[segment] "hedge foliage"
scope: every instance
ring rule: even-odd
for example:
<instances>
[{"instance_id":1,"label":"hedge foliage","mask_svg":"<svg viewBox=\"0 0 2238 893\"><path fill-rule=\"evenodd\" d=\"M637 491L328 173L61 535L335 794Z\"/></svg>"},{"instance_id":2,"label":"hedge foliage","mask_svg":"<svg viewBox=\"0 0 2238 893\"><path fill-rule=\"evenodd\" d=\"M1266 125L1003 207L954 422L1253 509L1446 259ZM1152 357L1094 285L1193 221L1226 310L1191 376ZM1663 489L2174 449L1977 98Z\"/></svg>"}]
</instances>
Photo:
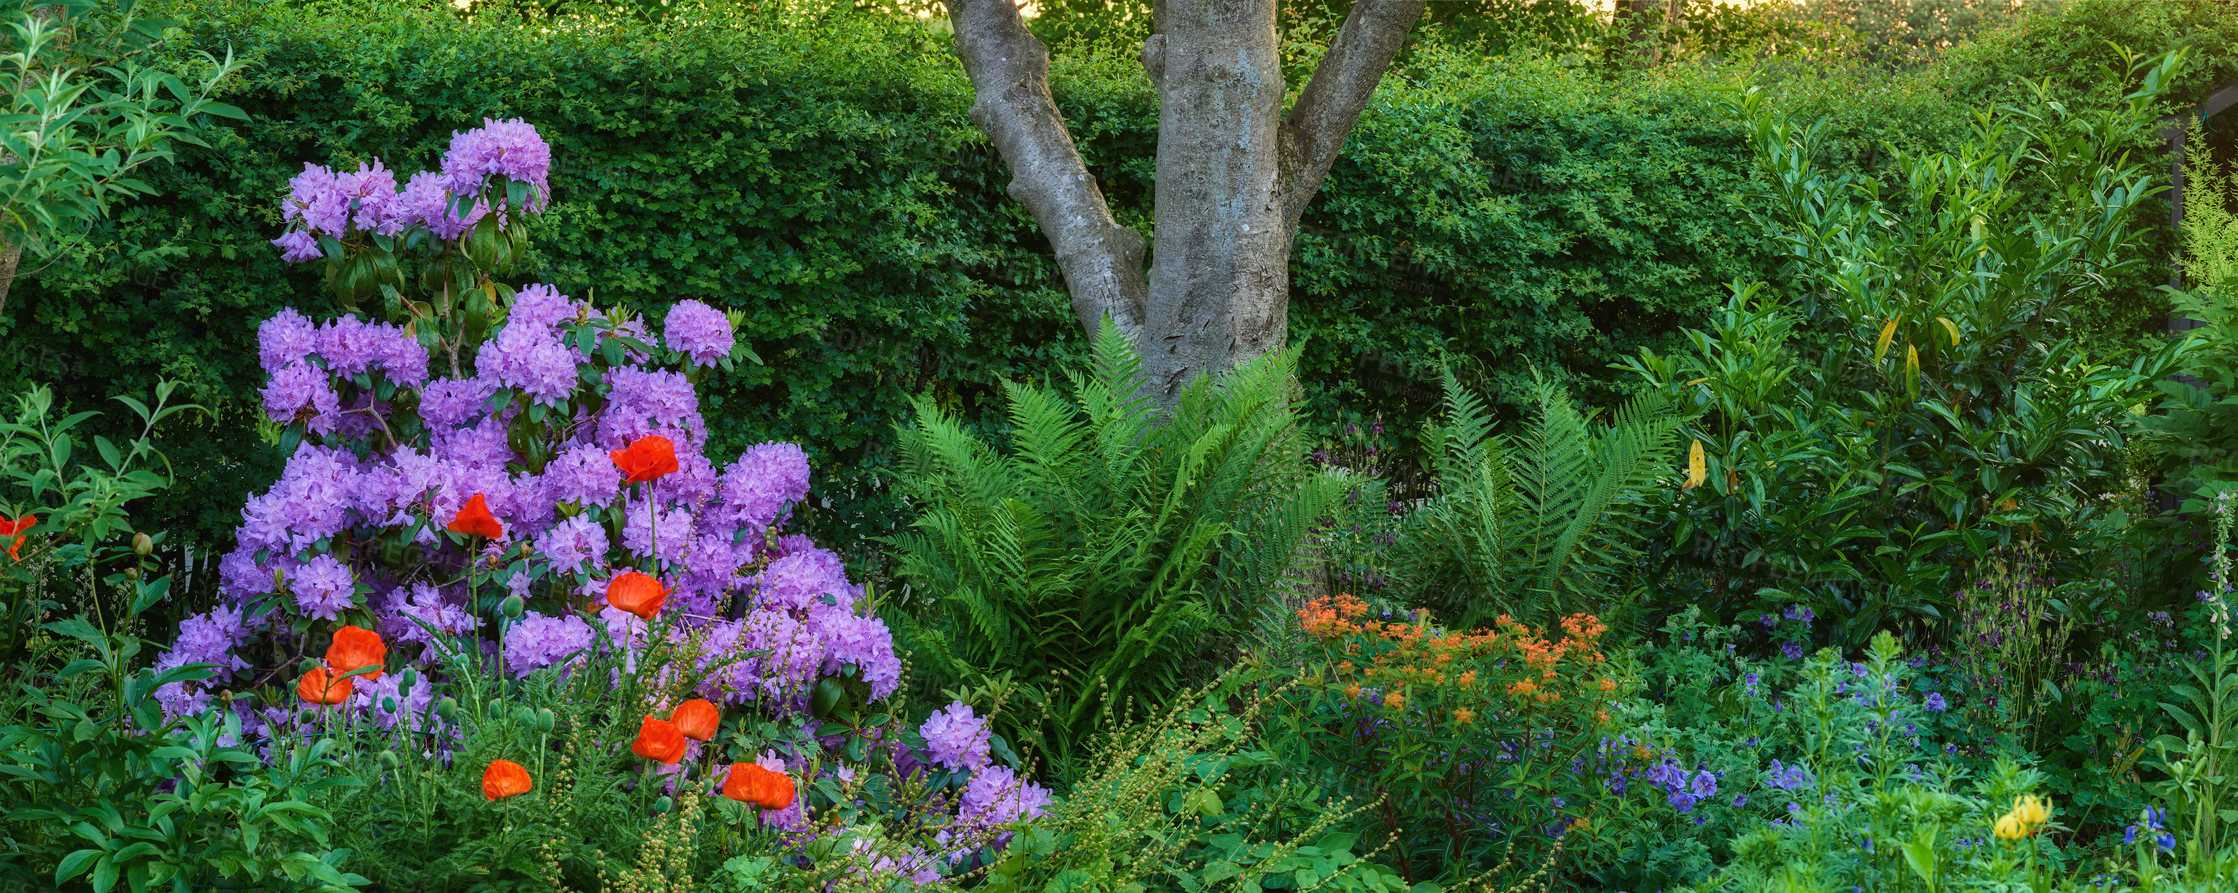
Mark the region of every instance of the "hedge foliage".
<instances>
[{"instance_id":1,"label":"hedge foliage","mask_svg":"<svg viewBox=\"0 0 2238 893\"><path fill-rule=\"evenodd\" d=\"M868 14L793 17L738 8L624 25L457 17L433 8L366 1L170 0L168 16L186 22L177 51L230 46L252 64L225 99L250 113L152 178L162 197L127 209L85 246L22 282L0 325L0 389L47 380L82 408L162 376L182 378L217 420L167 444L183 476L167 522L220 536L247 492L277 472L271 448L258 436L253 326L286 304L319 316L336 311L313 270L283 265L266 241L280 230L277 199L305 161L349 167L378 155L400 169L432 164L450 134L489 117L531 120L555 147L554 204L539 225L531 278L656 316L686 296L744 312L741 338L767 361L704 387L718 452L773 438L802 442L821 472L824 535L851 544L903 522L887 487L890 433L922 392L967 418L992 422L1000 377L1040 378L1084 349L1043 235L1002 191L1009 175L966 117L971 92L943 37L912 22ZM1613 381L1608 364L1705 317L1731 280L1781 275L1749 208L1746 143L1724 92L1769 76L1786 103L1835 116L1837 161L1872 168L1882 140L1932 145L1971 112L1957 101L1992 100L2046 64L2081 102L2106 89L2084 77L2102 32L2147 51L2235 37L2225 3L2107 0L2023 23L1960 54L1968 67L1911 74L1706 64L1619 73L1554 57L1425 47L1386 82L1309 213L1294 253L1293 332L1310 340L1300 362L1317 416L1377 415L1409 425L1434 408L1438 363L1450 361L1501 398L1520 398L1534 363L1560 368L1573 380ZM1147 225L1157 109L1153 91L1131 58L1060 56L1054 86L1075 135L1123 220ZM2107 331L2137 331L2155 313L2148 280L2137 282L2134 307L2105 320ZM2186 88L2194 98L2231 73L2227 50ZM2134 26L2136 9L2154 10L2160 26Z\"/></svg>"}]
</instances>

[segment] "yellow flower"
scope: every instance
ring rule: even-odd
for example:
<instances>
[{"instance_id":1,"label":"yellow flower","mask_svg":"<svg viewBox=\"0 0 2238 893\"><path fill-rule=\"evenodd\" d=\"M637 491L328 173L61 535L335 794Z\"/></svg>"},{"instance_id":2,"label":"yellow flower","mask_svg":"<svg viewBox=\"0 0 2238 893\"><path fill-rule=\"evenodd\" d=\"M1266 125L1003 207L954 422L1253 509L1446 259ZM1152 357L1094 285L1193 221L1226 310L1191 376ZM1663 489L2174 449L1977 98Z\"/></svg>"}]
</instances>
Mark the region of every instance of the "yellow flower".
<instances>
[{"instance_id":1,"label":"yellow flower","mask_svg":"<svg viewBox=\"0 0 2238 893\"><path fill-rule=\"evenodd\" d=\"M2034 826L2041 825L2049 821L2050 815L2048 804L2032 795L2028 795L2016 798L2011 814L2033 830Z\"/></svg>"},{"instance_id":2,"label":"yellow flower","mask_svg":"<svg viewBox=\"0 0 2238 893\"><path fill-rule=\"evenodd\" d=\"M1706 466L1704 444L1699 440L1694 440L1689 451L1686 477L1682 485L1682 490L1690 490L1702 485L1706 479Z\"/></svg>"},{"instance_id":3,"label":"yellow flower","mask_svg":"<svg viewBox=\"0 0 2238 893\"><path fill-rule=\"evenodd\" d=\"M2029 835L2030 830L2020 819L2017 814L2009 812L1998 819L1995 824L1994 831L1998 838L2010 841L2017 841Z\"/></svg>"}]
</instances>

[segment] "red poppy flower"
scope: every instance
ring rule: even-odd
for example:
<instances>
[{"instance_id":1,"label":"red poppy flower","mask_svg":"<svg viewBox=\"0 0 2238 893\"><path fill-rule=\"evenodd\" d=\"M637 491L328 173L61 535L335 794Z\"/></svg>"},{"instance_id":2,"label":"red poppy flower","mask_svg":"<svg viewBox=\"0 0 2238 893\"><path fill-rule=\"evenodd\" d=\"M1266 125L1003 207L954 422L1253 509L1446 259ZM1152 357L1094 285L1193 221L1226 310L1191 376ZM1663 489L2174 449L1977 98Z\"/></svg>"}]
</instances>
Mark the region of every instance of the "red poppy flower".
<instances>
[{"instance_id":1,"label":"red poppy flower","mask_svg":"<svg viewBox=\"0 0 2238 893\"><path fill-rule=\"evenodd\" d=\"M303 675L298 685L298 697L306 703L325 706L342 704L352 693L355 681L351 678L337 678L324 667L317 667Z\"/></svg>"},{"instance_id":2,"label":"red poppy flower","mask_svg":"<svg viewBox=\"0 0 2238 893\"><path fill-rule=\"evenodd\" d=\"M683 757L687 747L685 737L674 723L648 715L643 718L638 736L632 746L632 752L639 756L665 764L677 764Z\"/></svg>"},{"instance_id":3,"label":"red poppy flower","mask_svg":"<svg viewBox=\"0 0 2238 893\"><path fill-rule=\"evenodd\" d=\"M509 760L499 759L493 761L487 766L482 783L482 787L486 800L494 801L526 793L532 789L531 779L525 768Z\"/></svg>"},{"instance_id":4,"label":"red poppy flower","mask_svg":"<svg viewBox=\"0 0 2238 893\"><path fill-rule=\"evenodd\" d=\"M27 539L25 532L37 524L39 516L28 514L11 521L0 516L0 538L14 537L6 552L12 560L20 561L20 550Z\"/></svg>"},{"instance_id":5,"label":"red poppy flower","mask_svg":"<svg viewBox=\"0 0 2238 893\"><path fill-rule=\"evenodd\" d=\"M611 451L610 456L615 465L625 474L625 483L630 484L652 480L680 470L673 443L666 437L659 435L647 435L630 444L626 449Z\"/></svg>"},{"instance_id":6,"label":"red poppy flower","mask_svg":"<svg viewBox=\"0 0 2238 893\"><path fill-rule=\"evenodd\" d=\"M712 738L720 725L720 712L712 703L704 699L692 699L678 705L673 711L670 719L686 737L705 742Z\"/></svg>"},{"instance_id":7,"label":"red poppy flower","mask_svg":"<svg viewBox=\"0 0 2238 893\"><path fill-rule=\"evenodd\" d=\"M376 632L351 625L343 627L335 633L325 656L335 675L346 674L362 667L372 667L372 671L363 675L368 679L379 679L384 671L386 648L381 636Z\"/></svg>"},{"instance_id":8,"label":"red poppy flower","mask_svg":"<svg viewBox=\"0 0 2238 893\"><path fill-rule=\"evenodd\" d=\"M731 766L722 787L722 794L731 800L754 804L764 809L783 809L792 805L796 792L795 784L788 774L771 771L755 763L736 763Z\"/></svg>"},{"instance_id":9,"label":"red poppy flower","mask_svg":"<svg viewBox=\"0 0 2238 893\"><path fill-rule=\"evenodd\" d=\"M469 535L495 539L503 536L504 528L488 507L485 494L477 493L465 503L446 528L451 531Z\"/></svg>"},{"instance_id":10,"label":"red poppy flower","mask_svg":"<svg viewBox=\"0 0 2238 893\"><path fill-rule=\"evenodd\" d=\"M663 607L667 592L662 584L652 576L633 571L618 575L610 580L606 592L606 600L610 606L645 620L653 618Z\"/></svg>"}]
</instances>

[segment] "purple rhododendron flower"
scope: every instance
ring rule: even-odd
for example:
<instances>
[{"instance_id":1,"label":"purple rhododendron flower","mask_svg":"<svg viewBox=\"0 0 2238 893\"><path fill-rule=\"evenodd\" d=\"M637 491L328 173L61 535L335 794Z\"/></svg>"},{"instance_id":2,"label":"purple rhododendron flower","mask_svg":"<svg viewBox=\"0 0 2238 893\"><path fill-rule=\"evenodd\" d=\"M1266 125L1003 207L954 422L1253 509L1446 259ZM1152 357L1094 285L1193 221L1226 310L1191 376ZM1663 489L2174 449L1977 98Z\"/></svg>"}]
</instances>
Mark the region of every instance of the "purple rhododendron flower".
<instances>
[{"instance_id":1,"label":"purple rhododendron flower","mask_svg":"<svg viewBox=\"0 0 2238 893\"><path fill-rule=\"evenodd\" d=\"M485 119L482 127L455 134L442 162L443 184L451 193L471 197L480 195L486 178L496 177L532 186L527 210L539 210L547 203L549 196L548 174L551 160L549 147L534 126L520 119L499 120Z\"/></svg>"},{"instance_id":2,"label":"purple rhododendron flower","mask_svg":"<svg viewBox=\"0 0 2238 893\"><path fill-rule=\"evenodd\" d=\"M957 700L942 710L934 712L921 727L920 733L927 743L927 754L933 763L955 771L979 771L993 764L990 752L991 731L986 720L976 716L968 705Z\"/></svg>"},{"instance_id":3,"label":"purple rhododendron flower","mask_svg":"<svg viewBox=\"0 0 2238 893\"><path fill-rule=\"evenodd\" d=\"M672 306L664 321L663 341L670 349L685 354L696 364L708 365L727 357L735 346L735 337L731 323L725 314L697 300L683 300Z\"/></svg>"}]
</instances>

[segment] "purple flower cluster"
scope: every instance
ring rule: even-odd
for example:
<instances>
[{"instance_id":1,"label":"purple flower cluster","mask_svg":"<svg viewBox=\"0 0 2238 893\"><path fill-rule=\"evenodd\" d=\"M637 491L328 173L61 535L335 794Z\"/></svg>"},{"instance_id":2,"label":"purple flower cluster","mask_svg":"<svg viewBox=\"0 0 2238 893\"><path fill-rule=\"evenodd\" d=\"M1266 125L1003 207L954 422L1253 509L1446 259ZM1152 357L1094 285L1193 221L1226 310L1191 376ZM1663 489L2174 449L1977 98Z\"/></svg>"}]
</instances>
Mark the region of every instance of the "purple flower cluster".
<instances>
[{"instance_id":1,"label":"purple flower cluster","mask_svg":"<svg viewBox=\"0 0 2238 893\"><path fill-rule=\"evenodd\" d=\"M959 701L940 711L934 712L921 727L920 732L927 744L927 754L934 763L954 771L978 771L991 765L990 747L991 733L986 720L976 717L969 706Z\"/></svg>"},{"instance_id":2,"label":"purple flower cluster","mask_svg":"<svg viewBox=\"0 0 2238 893\"><path fill-rule=\"evenodd\" d=\"M259 328L259 356L270 374L266 404L276 422L304 422L305 437L272 487L245 505L234 550L221 560L222 606L194 621L167 661L217 663L219 678L167 687L166 703L192 709L246 666L236 646L258 635L288 636L292 618L369 625L397 646L432 646L440 636L482 637L514 675L574 663L606 639L627 644L646 634L635 618L600 609L606 580L630 568L652 573L668 587L669 636L704 635L701 694L712 699L801 715L817 679L842 673L866 682L875 701L898 689L902 668L886 623L867 612L837 555L778 528L809 488L809 463L797 445L769 443L753 447L723 469L705 459L706 428L693 385L678 373L644 366L652 357L625 352L627 363L585 376L586 359L566 339L632 333L630 327L545 285L521 290L502 328L475 353L470 375L428 380L426 351L400 328L346 317L320 325L286 310ZM674 442L680 469L651 484L627 488L608 454L652 433ZM478 494L502 523L504 535L475 546L447 538L443 528ZM727 318L711 311L670 336L689 353L731 342ZM478 594L520 594L532 609L520 619L501 623ZM499 173L522 170L503 147L477 153ZM538 404L569 424L536 426L524 414ZM394 385L390 401L374 402L368 374ZM405 655L433 668L436 649L402 647ZM521 452L539 438L541 462ZM515 548L519 560L485 563Z\"/></svg>"},{"instance_id":3,"label":"purple flower cluster","mask_svg":"<svg viewBox=\"0 0 2238 893\"><path fill-rule=\"evenodd\" d=\"M1690 813L1697 804L1716 794L1718 789L1718 775L1707 769L1689 771L1675 760L1667 758L1648 769L1644 777L1651 783L1665 792L1669 803L1681 814Z\"/></svg>"},{"instance_id":4,"label":"purple flower cluster","mask_svg":"<svg viewBox=\"0 0 2238 893\"><path fill-rule=\"evenodd\" d=\"M696 365L710 365L728 356L735 345L733 326L725 314L702 302L695 300L683 300L674 305L664 320L663 341L670 349L684 354Z\"/></svg>"},{"instance_id":5,"label":"purple flower cluster","mask_svg":"<svg viewBox=\"0 0 2238 893\"><path fill-rule=\"evenodd\" d=\"M519 120L485 120L483 127L455 134L440 171L414 173L400 190L395 175L377 159L345 174L309 162L290 183L290 192L282 204L283 217L291 227L271 243L283 250L283 259L297 263L325 258L320 236L343 242L354 232L392 237L421 226L443 241L457 238L489 212L489 202L481 193L491 177L529 185L530 196L523 212L540 212L549 201L550 150L533 126Z\"/></svg>"}]
</instances>

